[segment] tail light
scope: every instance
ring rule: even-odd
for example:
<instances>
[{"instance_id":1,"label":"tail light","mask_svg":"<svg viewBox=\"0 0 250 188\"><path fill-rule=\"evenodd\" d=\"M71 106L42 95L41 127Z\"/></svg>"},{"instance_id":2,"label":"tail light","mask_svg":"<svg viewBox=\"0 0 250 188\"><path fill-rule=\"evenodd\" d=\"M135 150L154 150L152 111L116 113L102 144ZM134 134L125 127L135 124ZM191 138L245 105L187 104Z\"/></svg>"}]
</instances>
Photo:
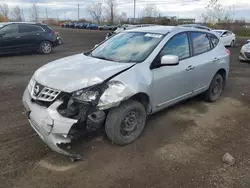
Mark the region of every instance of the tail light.
<instances>
[{"instance_id":1,"label":"tail light","mask_svg":"<svg viewBox=\"0 0 250 188\"><path fill-rule=\"evenodd\" d=\"M52 30L52 34L55 35L58 33L54 30Z\"/></svg>"},{"instance_id":2,"label":"tail light","mask_svg":"<svg viewBox=\"0 0 250 188\"><path fill-rule=\"evenodd\" d=\"M230 50L226 49L227 54L230 56L231 54Z\"/></svg>"}]
</instances>

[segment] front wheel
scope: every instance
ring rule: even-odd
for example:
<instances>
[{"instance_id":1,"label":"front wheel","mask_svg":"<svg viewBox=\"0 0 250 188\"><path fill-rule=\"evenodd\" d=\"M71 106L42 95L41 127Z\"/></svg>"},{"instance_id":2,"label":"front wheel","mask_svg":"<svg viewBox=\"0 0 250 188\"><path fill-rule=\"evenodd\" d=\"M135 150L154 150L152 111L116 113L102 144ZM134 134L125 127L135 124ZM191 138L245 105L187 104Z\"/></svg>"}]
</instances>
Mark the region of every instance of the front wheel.
<instances>
[{"instance_id":1,"label":"front wheel","mask_svg":"<svg viewBox=\"0 0 250 188\"><path fill-rule=\"evenodd\" d=\"M210 84L209 89L204 93L205 99L205 100L209 102L213 102L217 100L221 95L223 91L224 83L224 82L223 78L221 74L217 73L214 77L211 83Z\"/></svg>"},{"instance_id":2,"label":"front wheel","mask_svg":"<svg viewBox=\"0 0 250 188\"><path fill-rule=\"evenodd\" d=\"M44 54L48 54L52 52L52 43L48 41L44 41L40 44L40 48L39 51Z\"/></svg>"},{"instance_id":3,"label":"front wheel","mask_svg":"<svg viewBox=\"0 0 250 188\"><path fill-rule=\"evenodd\" d=\"M111 109L108 114L105 125L105 129L106 133L110 140L119 145L126 145L136 140L141 134L145 126L146 118L146 111L144 107L140 102L131 100L129 100L124 102L119 106Z\"/></svg>"}]
</instances>

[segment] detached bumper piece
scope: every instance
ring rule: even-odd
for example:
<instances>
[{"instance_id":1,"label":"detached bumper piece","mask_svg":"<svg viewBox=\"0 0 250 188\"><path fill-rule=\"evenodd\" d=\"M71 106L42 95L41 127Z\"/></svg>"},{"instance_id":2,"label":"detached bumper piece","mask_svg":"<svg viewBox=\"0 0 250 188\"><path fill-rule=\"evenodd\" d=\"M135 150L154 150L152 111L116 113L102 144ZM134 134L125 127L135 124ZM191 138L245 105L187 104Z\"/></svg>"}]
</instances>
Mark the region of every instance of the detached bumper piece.
<instances>
[{"instance_id":1,"label":"detached bumper piece","mask_svg":"<svg viewBox=\"0 0 250 188\"><path fill-rule=\"evenodd\" d=\"M82 160L82 158L79 154L71 153L67 152L67 146L71 143L73 139L76 139L87 133L94 131L100 128L103 124L105 120L105 112L101 111L97 111L94 107L75 103L71 101L57 100L50 105L49 107L40 105L32 100L28 91L28 89L26 89L23 96L23 104L27 113L28 119L32 128L36 131L39 136L52 150L64 155L68 156L73 161L78 160Z\"/></svg>"}]
</instances>

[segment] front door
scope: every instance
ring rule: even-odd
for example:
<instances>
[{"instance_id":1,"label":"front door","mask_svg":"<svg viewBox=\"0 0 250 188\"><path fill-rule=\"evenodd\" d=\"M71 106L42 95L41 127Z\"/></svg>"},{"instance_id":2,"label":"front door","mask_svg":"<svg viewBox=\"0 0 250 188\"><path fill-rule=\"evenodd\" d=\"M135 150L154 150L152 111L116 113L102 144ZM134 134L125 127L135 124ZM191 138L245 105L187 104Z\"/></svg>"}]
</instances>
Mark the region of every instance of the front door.
<instances>
[{"instance_id":1,"label":"front door","mask_svg":"<svg viewBox=\"0 0 250 188\"><path fill-rule=\"evenodd\" d=\"M0 31L0 52L8 52L16 50L20 47L20 39L18 33L18 28L16 24L9 24L11 25L4 26Z\"/></svg>"},{"instance_id":2,"label":"front door","mask_svg":"<svg viewBox=\"0 0 250 188\"><path fill-rule=\"evenodd\" d=\"M152 90L154 100L154 104L156 104L155 109L157 111L165 107L187 98L191 95L193 87L191 79L190 81L190 76L193 70L192 60L190 59L191 55L189 41L187 33L180 33L171 38L160 52L155 61L160 61L162 56L167 55L177 55L179 58L179 65L173 66L163 66L156 68L152 70L153 76L153 92Z\"/></svg>"}]
</instances>

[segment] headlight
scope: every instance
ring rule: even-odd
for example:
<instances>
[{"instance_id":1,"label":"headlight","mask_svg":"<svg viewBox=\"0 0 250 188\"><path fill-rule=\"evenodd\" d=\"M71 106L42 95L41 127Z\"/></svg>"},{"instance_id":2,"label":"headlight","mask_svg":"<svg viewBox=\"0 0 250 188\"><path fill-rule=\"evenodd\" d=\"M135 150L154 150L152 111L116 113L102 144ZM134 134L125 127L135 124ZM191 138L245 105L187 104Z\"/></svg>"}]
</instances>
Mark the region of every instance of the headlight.
<instances>
[{"instance_id":1,"label":"headlight","mask_svg":"<svg viewBox=\"0 0 250 188\"><path fill-rule=\"evenodd\" d=\"M36 82L35 81L33 78L34 77L32 77L28 85L28 90L31 95L32 92L33 87L34 88Z\"/></svg>"},{"instance_id":2,"label":"headlight","mask_svg":"<svg viewBox=\"0 0 250 188\"><path fill-rule=\"evenodd\" d=\"M76 100L84 102L84 101L87 102L91 102L96 100L99 94L99 91L86 90L82 89L83 90L79 90L73 93L72 97L74 98L72 99L76 99Z\"/></svg>"},{"instance_id":3,"label":"headlight","mask_svg":"<svg viewBox=\"0 0 250 188\"><path fill-rule=\"evenodd\" d=\"M241 50L243 51L247 51L247 47L246 46L242 46Z\"/></svg>"}]
</instances>

